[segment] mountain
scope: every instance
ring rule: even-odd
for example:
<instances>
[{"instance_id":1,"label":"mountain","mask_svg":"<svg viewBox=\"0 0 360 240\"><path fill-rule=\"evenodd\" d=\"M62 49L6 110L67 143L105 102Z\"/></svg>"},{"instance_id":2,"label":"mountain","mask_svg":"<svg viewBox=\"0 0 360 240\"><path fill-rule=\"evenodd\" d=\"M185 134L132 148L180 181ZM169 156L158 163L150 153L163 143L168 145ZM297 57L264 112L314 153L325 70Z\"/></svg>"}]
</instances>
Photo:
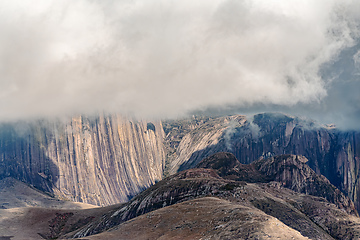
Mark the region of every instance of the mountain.
<instances>
[{"instance_id":1,"label":"mountain","mask_svg":"<svg viewBox=\"0 0 360 240\"><path fill-rule=\"evenodd\" d=\"M325 176L316 174L306 163L309 161L304 157L295 155L280 155L265 159L260 159L249 164L241 164L232 153L217 153L202 160L196 167L199 168L208 168L215 169L216 171L222 178L240 181L259 183L268 183L274 181L280 183L282 188L283 187L290 189L296 192L324 198L330 202L338 206L338 208L343 210L352 215L358 216L357 211L352 201L347 197L333 185L329 181Z\"/></svg>"},{"instance_id":2,"label":"mountain","mask_svg":"<svg viewBox=\"0 0 360 240\"><path fill-rule=\"evenodd\" d=\"M360 132L352 131L341 131L333 127L319 125L312 121L278 113L261 113L250 118L242 115L237 115L221 117L195 117L187 119L167 121L163 122L164 129L166 136L165 141L168 153L167 157L166 172L172 174L179 171L195 167L202 159L215 153L224 151L233 153L241 163L248 164L260 158L266 158L277 155L286 154L304 155L308 160L307 164L317 173L325 176L337 187L354 201L356 208L360 210L360 180L360 136Z\"/></svg>"},{"instance_id":3,"label":"mountain","mask_svg":"<svg viewBox=\"0 0 360 240\"><path fill-rule=\"evenodd\" d=\"M11 177L32 185L37 188L60 198L103 206L127 201L137 194L165 177L183 170L193 168L204 158L218 152L232 152L243 165L250 163L260 158L267 158L282 154L304 155L308 160L307 164L318 174L324 175L333 184L354 201L356 208L360 209L359 187L360 151L360 132L352 131L341 131L331 126L323 126L308 120L278 113L263 113L250 117L239 115L214 117L196 116L184 119L157 121L136 120L117 115L80 116L70 119L40 120L28 122L4 123L0 124L0 179Z\"/></svg>"},{"instance_id":4,"label":"mountain","mask_svg":"<svg viewBox=\"0 0 360 240\"><path fill-rule=\"evenodd\" d=\"M199 239L308 239L295 230L289 227L277 219L266 214L260 210L233 203L229 201L213 197L205 197L187 201L160 209L147 214L142 215L120 225L111 231L107 231L93 236L88 236L83 239L94 239L98 240L115 239L182 239L186 240Z\"/></svg>"},{"instance_id":5,"label":"mountain","mask_svg":"<svg viewBox=\"0 0 360 240\"><path fill-rule=\"evenodd\" d=\"M99 205L107 205L127 201L134 195L162 179L165 154L163 144L163 131L161 122L134 121L117 115L105 116L101 115L96 117L87 117L81 116L63 120L42 120L30 122L4 123L0 126L0 178L11 177L30 184L42 190L50 193L60 198Z\"/></svg>"},{"instance_id":6,"label":"mountain","mask_svg":"<svg viewBox=\"0 0 360 240\"><path fill-rule=\"evenodd\" d=\"M231 153L219 153L203 160L196 168L183 171L167 177L144 191L126 203L105 207L83 210L61 210L35 209L23 218L22 227L27 220L33 226L37 226L36 230L38 235L45 237L53 237L66 238L73 237L85 239L139 239L160 238L173 239L177 238L192 239L196 238L211 239L288 239L292 237L296 239L356 239L360 237L360 219L350 200L331 184L325 177L318 175L307 166L303 157L292 155L283 155L255 162L247 167L242 165ZM320 195L324 193L324 197L300 193L309 189ZM249 171L257 171L254 180L248 175ZM331 196L339 196L345 201L339 201ZM26 227L22 231L31 231L32 228ZM323 193L324 185L328 191ZM310 185L315 180L318 184ZM330 201L324 198L330 196ZM200 168L205 166L210 168Z\"/></svg>"},{"instance_id":7,"label":"mountain","mask_svg":"<svg viewBox=\"0 0 360 240\"><path fill-rule=\"evenodd\" d=\"M287 231L297 239L304 237L312 239L355 239L360 236L360 220L352 202L330 183L325 177L318 175L305 164L306 159L300 156L290 155L283 155L255 162L249 167L258 172L255 179L241 177L247 168L238 167L243 165L230 153L218 153L201 161L197 168L184 171L171 176L163 180L146 190L126 204L112 211L68 236L83 237L101 232L100 236L94 235L94 239L101 239L101 236L122 236L132 238L136 236L149 237L146 233L151 232L157 236L164 234L170 236L184 235L185 239L191 239L191 232L203 234L203 238L226 239L242 238L275 239L277 234ZM298 193L309 189L318 196ZM303 188L294 187L294 184L287 184L291 181L305 187ZM143 223L150 228L138 229ZM275 221L279 221L283 224L276 225ZM330 202L323 198L329 196ZM235 174L239 179L233 180ZM328 191L323 193L324 186ZM111 232L103 232L110 228ZM282 239L289 239L287 235ZM315 180L316 184L310 185Z\"/></svg>"}]
</instances>

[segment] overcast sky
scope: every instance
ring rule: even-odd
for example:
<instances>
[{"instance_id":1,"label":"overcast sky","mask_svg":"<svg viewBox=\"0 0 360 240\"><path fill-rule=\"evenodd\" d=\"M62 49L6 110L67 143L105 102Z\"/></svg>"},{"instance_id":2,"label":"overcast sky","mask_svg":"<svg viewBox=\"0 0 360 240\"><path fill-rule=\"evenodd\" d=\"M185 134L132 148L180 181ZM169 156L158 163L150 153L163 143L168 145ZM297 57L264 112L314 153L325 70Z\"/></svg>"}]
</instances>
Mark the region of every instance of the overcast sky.
<instances>
[{"instance_id":1,"label":"overcast sky","mask_svg":"<svg viewBox=\"0 0 360 240\"><path fill-rule=\"evenodd\" d=\"M341 127L360 128L360 49L358 44L360 20L360 0L251 0L247 1L235 0L69 0L0 0L0 120L11 120L101 112L114 112L146 118L169 118L180 117L192 112L205 109L244 111L281 111L304 115L328 123L334 123Z\"/></svg>"}]
</instances>

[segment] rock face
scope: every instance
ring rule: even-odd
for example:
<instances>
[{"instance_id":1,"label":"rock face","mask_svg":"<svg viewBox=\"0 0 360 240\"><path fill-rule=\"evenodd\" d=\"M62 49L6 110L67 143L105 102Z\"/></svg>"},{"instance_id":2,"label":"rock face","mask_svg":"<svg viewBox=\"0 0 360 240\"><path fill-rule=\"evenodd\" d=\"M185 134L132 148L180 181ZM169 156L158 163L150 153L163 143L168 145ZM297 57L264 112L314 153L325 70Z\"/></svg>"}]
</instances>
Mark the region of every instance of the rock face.
<instances>
[{"instance_id":1,"label":"rock face","mask_svg":"<svg viewBox=\"0 0 360 240\"><path fill-rule=\"evenodd\" d=\"M106 205L128 201L131 197L162 179L165 155L163 144L164 131L160 122L133 121L117 115L106 116L101 115L93 118L80 116L70 120L38 121L30 123L2 124L0 128L0 179L9 176L28 183L62 198L99 205Z\"/></svg>"},{"instance_id":2,"label":"rock face","mask_svg":"<svg viewBox=\"0 0 360 240\"><path fill-rule=\"evenodd\" d=\"M220 152L204 159L195 167L200 168L208 168L215 169L216 171L222 178L240 181L259 183L277 182L281 186L292 190L296 192L324 198L338 206L338 208L343 210L352 215L359 216L352 201L333 185L329 181L326 177L317 174L305 163L309 160L302 156L292 155L281 155L265 159L261 159L248 164L241 164L232 153L228 153Z\"/></svg>"},{"instance_id":3,"label":"rock face","mask_svg":"<svg viewBox=\"0 0 360 240\"><path fill-rule=\"evenodd\" d=\"M322 175L317 174L305 163L309 160L302 156L290 155L282 155L260 160L251 163L250 165L254 165L257 170L273 181L280 182L285 187L297 192L303 193L314 196L322 197L326 199L330 202L336 204L339 208L344 210L350 214L353 214L357 216L355 207L352 201L347 197L338 189L334 185L330 183L328 179Z\"/></svg>"},{"instance_id":4,"label":"rock face","mask_svg":"<svg viewBox=\"0 0 360 240\"><path fill-rule=\"evenodd\" d=\"M235 116L221 117L217 118L205 117L194 117L191 119L186 119L171 121L164 121L163 123L165 134L166 134L165 143L167 150L166 173L173 174L180 170L188 169L194 167L200 160L217 152L225 151L228 146L226 140L232 135L232 128L229 132L227 129L240 126L244 126L247 117L240 115Z\"/></svg>"},{"instance_id":5,"label":"rock face","mask_svg":"<svg viewBox=\"0 0 360 240\"><path fill-rule=\"evenodd\" d=\"M28 123L0 124L0 178L11 177L33 185L38 188L67 199L100 205L106 205L127 201L133 196L168 175L194 167L204 158L218 152L231 152L244 164L250 163L260 158L267 158L282 154L304 155L308 160L307 164L317 173L325 176L337 187L354 201L356 208L360 208L360 132L342 132L333 128L316 125L312 122L281 114L258 114L251 118L239 115L220 117L194 117L182 120L162 121L136 121L116 115L91 117L80 116L69 120L45 120ZM252 174L253 169L246 169Z\"/></svg>"},{"instance_id":6,"label":"rock face","mask_svg":"<svg viewBox=\"0 0 360 240\"><path fill-rule=\"evenodd\" d=\"M202 159L215 153L224 151L233 153L240 162L244 164L250 163L260 158L265 158L282 154L304 155L308 160L308 165L317 173L325 176L337 187L353 200L357 209L360 209L360 161L360 132L343 132L336 129L317 125L313 122L282 114L273 114L266 113L255 115L251 120L241 115L214 118L206 117L163 122L166 138L166 146L168 146L167 169L170 174L177 171L195 167Z\"/></svg>"},{"instance_id":7,"label":"rock face","mask_svg":"<svg viewBox=\"0 0 360 240\"><path fill-rule=\"evenodd\" d=\"M153 231L154 227L138 231L136 226L144 227L144 225L136 225L145 222L144 217L148 218L147 224L154 220L155 228L160 227L157 234L170 234L169 228L160 230L161 226L165 224L161 219L168 219L173 222L172 228L178 226L188 231L190 227L204 232L205 236L216 239L215 237L233 239L255 237L259 239L267 239L266 236L275 239L274 233L282 229L276 229L273 233L261 234L275 218L294 231L291 233L299 238L306 237L313 239L357 239L360 235L360 220L353 206L344 206L338 202L332 203L323 198L299 193L289 190L293 185L287 185L293 175L301 176L293 181L299 180L304 181L302 185L306 186L317 177L320 184L315 186L314 193L322 194L323 185L331 185L324 177L318 176L301 160L301 156L285 155L267 160L264 164L266 168L258 168L256 162L254 165L259 173L270 177L266 182L258 182L254 179L250 182L229 180L227 173L239 173L239 176L244 176L238 168L239 163L233 156L220 153L207 159L203 160L201 164L209 164L213 166L222 166L224 162L230 161L226 172L222 168L208 169L201 168L186 170L164 179L135 197L129 202L111 210L75 231L66 235L68 237L84 237L95 234L99 234L111 228L111 232L94 236L94 239L103 239L117 233L124 235L132 225L133 233L126 238L134 239L136 235L146 237L146 233ZM230 205L230 209L220 204L217 208L213 206L213 201ZM185 210L183 205L200 204L199 208L193 207ZM201 204L209 203L209 209L201 211ZM273 174L272 169L280 167L284 170L279 169L278 174ZM278 160L284 161L283 168L278 164ZM342 193L334 187L333 191L341 195ZM175 209L183 209L173 216ZM341 196L351 203L349 199L343 195ZM249 223L253 228L245 228ZM242 209L243 215L236 209ZM280 182L271 180L279 178ZM305 168L308 173L303 175ZM219 217L219 212L225 213ZM209 225L202 224L201 220ZM163 207L163 211L157 211ZM302 235L296 235L298 231ZM243 221L237 222L240 218ZM288 177L283 177L290 173Z\"/></svg>"},{"instance_id":8,"label":"rock face","mask_svg":"<svg viewBox=\"0 0 360 240\"><path fill-rule=\"evenodd\" d=\"M283 155L255 162L249 165L243 165L231 153L219 153L202 160L198 167L205 166L209 168L196 168L183 171L162 180L147 189L126 203L90 209L67 209L27 208L10 219L4 219L5 228L0 228L0 238L13 236L17 239L39 239L39 236L46 239L63 239L72 238L95 239L155 239L159 238L172 239L192 239L196 238L215 239L311 239L319 240L354 239L360 238L360 219L352 205L347 206L333 198L326 199L321 197L323 186L331 185L326 178L315 174L306 164L302 156ZM334 187L328 189L324 196L331 196L342 193ZM304 190L308 192L309 187L317 196L299 193ZM251 179L251 172L255 173L255 179ZM352 201L342 195L348 203ZM1 213L11 209L3 209Z\"/></svg>"}]
</instances>

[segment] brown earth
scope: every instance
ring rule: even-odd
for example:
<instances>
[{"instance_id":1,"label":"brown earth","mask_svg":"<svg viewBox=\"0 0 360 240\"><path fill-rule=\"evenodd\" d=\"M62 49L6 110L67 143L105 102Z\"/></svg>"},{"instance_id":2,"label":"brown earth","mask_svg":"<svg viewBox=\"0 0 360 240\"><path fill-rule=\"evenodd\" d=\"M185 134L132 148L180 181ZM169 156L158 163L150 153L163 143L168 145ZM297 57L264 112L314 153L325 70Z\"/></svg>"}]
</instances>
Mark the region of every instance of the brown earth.
<instances>
[{"instance_id":1,"label":"brown earth","mask_svg":"<svg viewBox=\"0 0 360 240\"><path fill-rule=\"evenodd\" d=\"M198 239L299 239L308 239L295 230L287 226L277 219L266 214L260 210L244 206L225 200L213 197L205 197L169 206L143 215L128 221L106 232L84 238L85 239L103 240L108 239L136 239L140 240L151 239L181 239L185 240Z\"/></svg>"},{"instance_id":2,"label":"brown earth","mask_svg":"<svg viewBox=\"0 0 360 240\"><path fill-rule=\"evenodd\" d=\"M114 229L126 229L134 224L140 224L148 213L156 210L165 219L170 218L180 223L187 211L167 215L165 210L158 210L170 205L174 208L178 204L194 199L212 196L229 202L234 206L258 212L260 209L268 218L274 217L290 228L299 232L303 236L313 239L356 239L360 237L360 220L357 216L357 212L350 206L344 205L340 202L331 203L323 197L308 195L292 191L283 181L254 182L236 181L219 176L216 169L207 169L199 168L184 171L167 178L146 190L126 204L105 214L72 233L67 234L68 237L85 237ZM304 182L313 180L306 175L301 174L306 161L300 161L301 157L285 155L280 157L283 163L283 171L278 171L280 177L284 173L290 174L286 169L292 169L292 174L299 175ZM146 233L153 231L153 226L148 229L139 231L133 230L134 235L146 238ZM319 189L323 189L323 185L331 184L324 178L320 177L319 183ZM238 171L233 163L234 159L229 157L229 166L233 166L234 170L229 167L230 172ZM169 234L164 226L161 233L160 227L154 234ZM273 164L267 165L263 164L271 169L275 163L274 159L268 159ZM211 221L210 214L202 217L207 221ZM219 162L223 162L222 154L217 154ZM204 227L199 223L191 226L195 228ZM236 232L232 232L231 238L236 238ZM263 169L255 169L261 173ZM311 186L316 189L316 184ZM207 231L216 226L211 226ZM215 160L212 164L217 165ZM236 218L231 220L237 222ZM253 233L247 232L249 236ZM137 220L133 220L140 216ZM345 197L350 203L349 199Z\"/></svg>"},{"instance_id":3,"label":"brown earth","mask_svg":"<svg viewBox=\"0 0 360 240\"><path fill-rule=\"evenodd\" d=\"M202 164L210 166L216 169L199 168L187 170L168 177L147 189L127 203L100 208L82 209L17 208L0 210L11 214L4 217L1 226L0 237L7 239L13 235L15 239L66 238L99 239L197 239L292 239L314 239L318 240L335 239L360 239L360 221L347 196L337 195L339 191L331 186L327 179L308 170L305 159L300 156L284 155L254 162L253 167L239 166L235 157L223 152L203 160ZM324 188L334 190L328 201L325 196L313 196L301 193L304 188L321 193ZM249 179L251 171L256 171L256 179ZM228 179L226 172L233 174Z\"/></svg>"}]
</instances>

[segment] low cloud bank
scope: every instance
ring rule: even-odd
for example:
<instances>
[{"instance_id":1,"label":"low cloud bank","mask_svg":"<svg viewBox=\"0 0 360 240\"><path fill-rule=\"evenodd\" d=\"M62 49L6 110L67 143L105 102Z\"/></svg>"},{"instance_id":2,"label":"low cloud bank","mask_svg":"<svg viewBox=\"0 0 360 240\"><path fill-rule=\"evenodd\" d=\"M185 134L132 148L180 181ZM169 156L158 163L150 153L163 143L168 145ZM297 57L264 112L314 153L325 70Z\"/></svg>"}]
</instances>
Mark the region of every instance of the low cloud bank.
<instances>
[{"instance_id":1,"label":"low cloud bank","mask_svg":"<svg viewBox=\"0 0 360 240\"><path fill-rule=\"evenodd\" d=\"M245 1L227 0L171 1L159 0L147 1L141 0L99 1L81 0L77 1L21 0L0 2L0 119L6 120L103 112L115 112L142 117L165 118L182 116L190 112L210 108L222 109L231 106L250 108L260 104L273 105L291 109L301 105L322 106L333 92L332 88L349 80L331 76L325 76L321 71L324 65L330 65L338 61L342 51L354 46L359 36L359 22L360 2L353 0L338 1L334 0L303 1ZM357 87L360 65L359 52L355 51L350 58L358 72L351 73L351 78ZM327 106L326 114L336 111L343 113L340 103L338 108ZM353 98L354 104L360 103L359 99Z\"/></svg>"}]
</instances>

